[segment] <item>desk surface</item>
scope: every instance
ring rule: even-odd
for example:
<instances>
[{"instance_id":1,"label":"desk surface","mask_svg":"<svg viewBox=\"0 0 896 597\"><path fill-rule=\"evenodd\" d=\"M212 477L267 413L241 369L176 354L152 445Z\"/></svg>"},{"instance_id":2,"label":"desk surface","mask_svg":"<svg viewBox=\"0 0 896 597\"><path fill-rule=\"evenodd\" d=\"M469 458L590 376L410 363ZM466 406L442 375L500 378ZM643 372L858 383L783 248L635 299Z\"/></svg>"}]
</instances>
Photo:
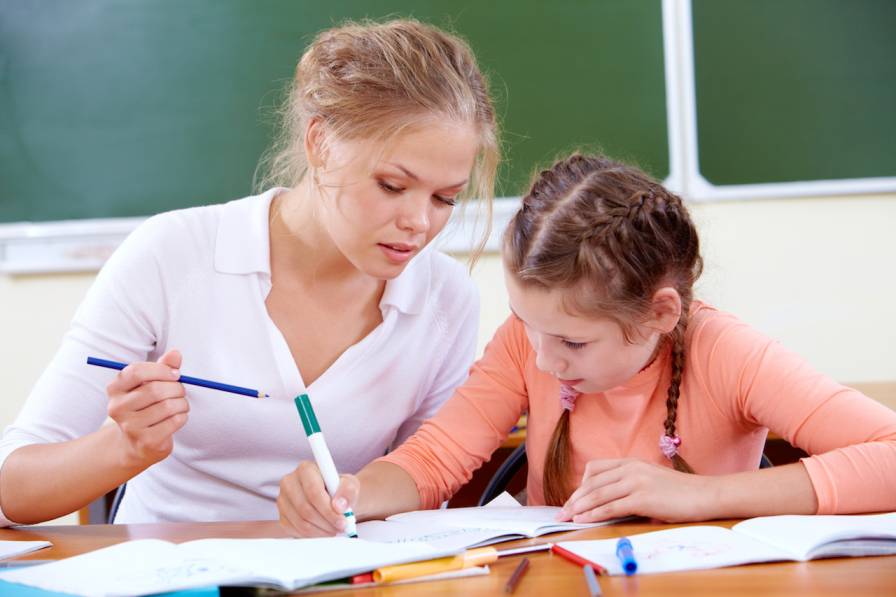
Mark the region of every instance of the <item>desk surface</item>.
<instances>
[{"instance_id":1,"label":"desk surface","mask_svg":"<svg viewBox=\"0 0 896 597\"><path fill-rule=\"evenodd\" d=\"M883 595L896 593L896 556L885 557L851 558L800 563L761 564L711 570L630 577L601 577L600 582L604 595L758 595ZM277 522L259 522L56 526L43 526L0 529L0 540L49 540L54 546L19 559L56 559L72 556L130 539L155 538L178 542L202 538L251 538L284 536ZM493 565L491 573L487 576L375 589L363 589L324 594L379 596L442 595L463 593L468 596L501 594L505 583L520 560L518 556L503 559ZM513 595L587 595L587 590L581 569L561 558L544 552L528 554L532 565ZM671 527L643 522L634 522L550 536L550 540L609 538ZM544 542L547 538L502 544L502 547ZM719 522L726 527L733 522Z\"/></svg>"}]
</instances>

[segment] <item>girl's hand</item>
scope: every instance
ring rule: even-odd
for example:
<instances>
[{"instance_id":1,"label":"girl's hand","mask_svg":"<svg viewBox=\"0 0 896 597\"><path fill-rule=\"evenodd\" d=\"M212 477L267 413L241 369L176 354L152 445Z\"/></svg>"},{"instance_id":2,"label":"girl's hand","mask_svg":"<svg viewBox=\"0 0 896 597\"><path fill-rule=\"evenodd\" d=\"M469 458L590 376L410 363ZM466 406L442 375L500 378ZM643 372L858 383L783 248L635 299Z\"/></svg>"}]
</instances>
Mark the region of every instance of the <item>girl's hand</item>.
<instances>
[{"instance_id":1,"label":"girl's hand","mask_svg":"<svg viewBox=\"0 0 896 597\"><path fill-rule=\"evenodd\" d=\"M186 424L189 408L183 385L177 382L182 356L177 350L170 350L155 363L148 362L131 364L121 371L107 387L109 416L117 423L125 446L121 452L126 467L145 468L166 458L173 450L173 434Z\"/></svg>"},{"instance_id":2,"label":"girl's hand","mask_svg":"<svg viewBox=\"0 0 896 597\"><path fill-rule=\"evenodd\" d=\"M712 504L711 477L682 473L670 468L634 459L602 459L590 461L586 466L581 485L567 500L558 516L558 520L580 523L594 522L634 515L653 518L668 522L678 522L713 519L708 506Z\"/></svg>"},{"instance_id":3,"label":"girl's hand","mask_svg":"<svg viewBox=\"0 0 896 597\"><path fill-rule=\"evenodd\" d=\"M277 505L281 526L296 537L331 537L344 533L346 523L344 512L350 507L354 508L360 489L360 482L355 475L342 475L338 490L332 498L329 495L318 467L314 462L302 461L294 471L281 479Z\"/></svg>"}]
</instances>

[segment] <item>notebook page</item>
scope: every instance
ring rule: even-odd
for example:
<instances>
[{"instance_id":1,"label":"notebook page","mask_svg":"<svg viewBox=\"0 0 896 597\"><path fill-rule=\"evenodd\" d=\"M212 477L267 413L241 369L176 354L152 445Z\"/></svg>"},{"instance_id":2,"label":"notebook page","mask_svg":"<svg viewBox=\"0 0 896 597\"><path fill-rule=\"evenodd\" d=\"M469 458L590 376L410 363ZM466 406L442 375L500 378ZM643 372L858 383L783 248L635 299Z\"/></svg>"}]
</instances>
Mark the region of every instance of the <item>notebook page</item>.
<instances>
[{"instance_id":1,"label":"notebook page","mask_svg":"<svg viewBox=\"0 0 896 597\"><path fill-rule=\"evenodd\" d=\"M716 568L743 564L791 559L785 552L725 528L714 526L691 526L651 532L629 536L638 565L638 574L644 574ZM604 566L612 576L624 574L615 552L617 539L560 542L556 544L586 559Z\"/></svg>"},{"instance_id":2,"label":"notebook page","mask_svg":"<svg viewBox=\"0 0 896 597\"><path fill-rule=\"evenodd\" d=\"M158 540L148 539L122 543L74 557L43 565L16 569L0 574L0 580L24 584L51 591L100 597L148 594L193 587L212 585L245 576L245 570L235 570L228 566L203 560L186 561L178 554L174 544Z\"/></svg>"},{"instance_id":3,"label":"notebook page","mask_svg":"<svg viewBox=\"0 0 896 597\"><path fill-rule=\"evenodd\" d=\"M444 510L426 510L409 512L393 515L386 520L390 521L395 520L422 526L445 527L460 527L490 529L497 531L517 533L530 537L549 532L564 530L574 530L599 526L607 523L576 524L556 521L556 516L561 508L546 506L537 506L515 507L486 507L452 508Z\"/></svg>"},{"instance_id":4,"label":"notebook page","mask_svg":"<svg viewBox=\"0 0 896 597\"><path fill-rule=\"evenodd\" d=\"M423 525L399 521L391 520L389 521L368 521L358 524L357 529L360 538L364 540L391 543L424 542L438 549L457 550L462 550L470 547L487 545L502 540L508 540L521 537L521 535L487 529L471 527L456 527L436 525Z\"/></svg>"},{"instance_id":5,"label":"notebook page","mask_svg":"<svg viewBox=\"0 0 896 597\"><path fill-rule=\"evenodd\" d=\"M870 515L785 515L753 518L737 524L732 528L737 532L778 547L791 553L793 558L799 560L806 560L813 549L826 543L854 538L871 539L869 538L891 539L896 543L896 513Z\"/></svg>"},{"instance_id":6,"label":"notebook page","mask_svg":"<svg viewBox=\"0 0 896 597\"><path fill-rule=\"evenodd\" d=\"M367 572L382 566L435 558L457 554L461 549L438 549L425 543L413 542L398 544L379 543L360 539L351 539L343 537L308 539L207 539L193 541L179 545L180 556L188 558L203 557L240 566L251 571L254 578L275 580L278 585L285 588L296 588L324 581Z\"/></svg>"}]
</instances>

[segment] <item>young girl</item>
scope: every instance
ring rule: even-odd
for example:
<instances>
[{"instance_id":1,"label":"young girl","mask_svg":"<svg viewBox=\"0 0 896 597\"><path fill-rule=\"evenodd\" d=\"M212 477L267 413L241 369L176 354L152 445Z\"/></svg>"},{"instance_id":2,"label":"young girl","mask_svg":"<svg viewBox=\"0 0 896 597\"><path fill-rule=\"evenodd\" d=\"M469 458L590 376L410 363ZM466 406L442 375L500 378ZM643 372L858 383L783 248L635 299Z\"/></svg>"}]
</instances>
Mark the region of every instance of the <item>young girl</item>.
<instances>
[{"instance_id":1,"label":"young girl","mask_svg":"<svg viewBox=\"0 0 896 597\"><path fill-rule=\"evenodd\" d=\"M357 476L347 476L333 500L328 499L313 464L300 466L301 485L280 506L282 523L298 535L332 534L342 528L341 509L350 504L361 518L382 517L399 511L434 507L454 493L501 443L520 414L528 409L528 504L562 505L561 519L583 522L633 515L680 521L790 513L854 513L896 509L896 413L812 370L803 360L731 316L692 298L692 287L701 270L697 233L681 200L636 169L599 157L573 155L540 174L505 234L504 262L512 315L498 331L468 379L443 408L396 451L364 468ZM813 455L796 463L757 471L769 429Z\"/></svg>"},{"instance_id":2,"label":"young girl","mask_svg":"<svg viewBox=\"0 0 896 597\"><path fill-rule=\"evenodd\" d=\"M426 247L445 225L458 198L471 194L489 201L498 155L495 115L484 80L467 45L454 36L415 21L402 20L379 24L351 24L320 33L301 58L284 112L284 129L269 164L275 187L262 194L224 204L163 214L144 223L109 261L79 309L68 336L0 445L0 522L31 523L64 515L127 482L117 522L274 519L280 481L311 453L292 402L295 394L310 393L338 468L352 473L406 439L465 379L474 356L478 311L477 295L461 264ZM176 383L181 367L186 374L262 389L272 397L258 400ZM118 374L85 365L88 355L135 363Z\"/></svg>"}]
</instances>

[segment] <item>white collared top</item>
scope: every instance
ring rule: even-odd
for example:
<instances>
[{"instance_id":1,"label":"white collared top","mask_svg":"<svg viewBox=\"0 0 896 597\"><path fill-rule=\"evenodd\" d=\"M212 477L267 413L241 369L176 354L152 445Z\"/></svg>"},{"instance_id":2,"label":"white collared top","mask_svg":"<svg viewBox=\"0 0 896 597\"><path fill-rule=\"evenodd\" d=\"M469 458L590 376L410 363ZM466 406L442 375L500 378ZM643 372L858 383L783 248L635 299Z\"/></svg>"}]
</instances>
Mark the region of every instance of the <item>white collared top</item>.
<instances>
[{"instance_id":1,"label":"white collared top","mask_svg":"<svg viewBox=\"0 0 896 597\"><path fill-rule=\"evenodd\" d=\"M199 521L277 519L276 499L281 478L312 455L293 401L299 393L308 392L339 472L353 473L406 439L465 379L474 356L479 308L476 289L460 263L429 248L414 258L399 276L387 282L380 304L383 322L344 353L307 388L284 338L269 316L264 301L271 288L268 212L277 188L263 194L218 205L169 212L147 219L106 263L78 310L58 352L39 379L15 423L6 429L0 447L0 467L10 453L23 445L71 440L97 430L107 418L106 387L116 372L85 365L87 355L126 362L154 360L173 347L183 352L183 374L267 391L272 398L260 400L189 385L185 386L191 408L187 424L175 434L174 452L130 481L115 522Z\"/></svg>"}]
</instances>

